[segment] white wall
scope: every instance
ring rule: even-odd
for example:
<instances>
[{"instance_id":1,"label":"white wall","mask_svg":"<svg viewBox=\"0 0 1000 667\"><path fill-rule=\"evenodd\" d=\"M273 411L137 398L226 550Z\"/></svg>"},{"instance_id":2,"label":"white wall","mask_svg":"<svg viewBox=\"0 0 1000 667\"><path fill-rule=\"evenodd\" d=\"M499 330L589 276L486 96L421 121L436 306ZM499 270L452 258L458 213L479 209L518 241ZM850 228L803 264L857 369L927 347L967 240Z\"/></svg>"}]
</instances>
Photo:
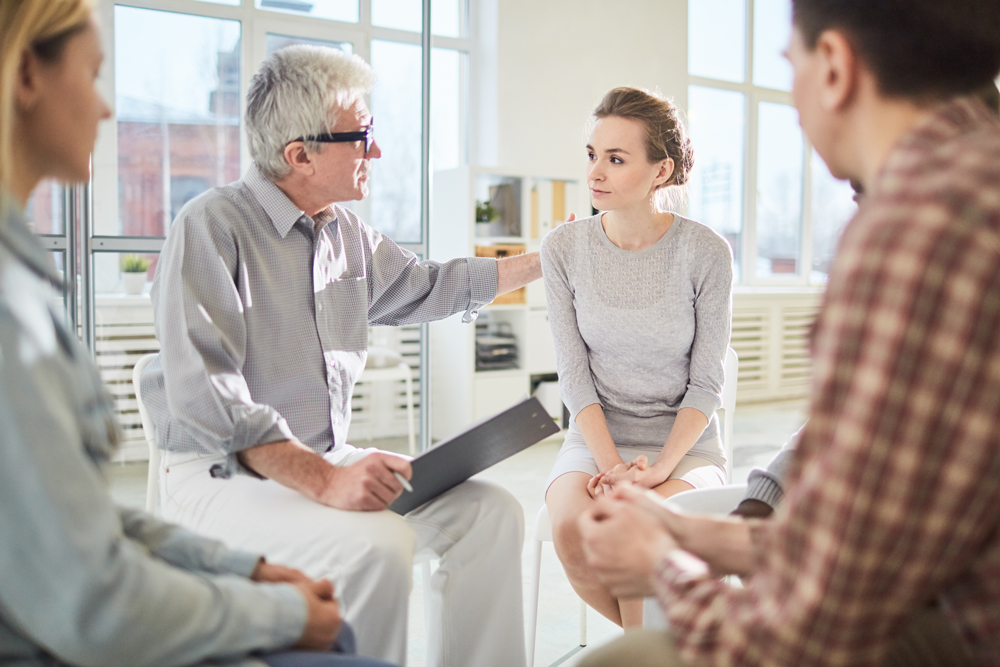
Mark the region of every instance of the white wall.
<instances>
[{"instance_id":1,"label":"white wall","mask_svg":"<svg viewBox=\"0 0 1000 667\"><path fill-rule=\"evenodd\" d=\"M590 113L606 91L618 85L631 85L660 90L685 110L687 79L687 0L499 0L498 11L496 166L539 173L583 177L585 130ZM489 155L492 151L484 150L479 155Z\"/></svg>"}]
</instances>

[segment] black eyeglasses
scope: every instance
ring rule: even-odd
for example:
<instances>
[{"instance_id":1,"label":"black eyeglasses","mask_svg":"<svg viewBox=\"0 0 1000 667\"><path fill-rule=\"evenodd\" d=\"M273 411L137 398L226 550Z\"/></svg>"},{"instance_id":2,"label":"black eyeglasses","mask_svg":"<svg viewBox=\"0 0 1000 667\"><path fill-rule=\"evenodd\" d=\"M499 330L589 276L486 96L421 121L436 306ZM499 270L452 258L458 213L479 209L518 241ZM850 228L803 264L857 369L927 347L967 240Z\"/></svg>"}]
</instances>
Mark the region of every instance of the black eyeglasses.
<instances>
[{"instance_id":1,"label":"black eyeglasses","mask_svg":"<svg viewBox=\"0 0 1000 667\"><path fill-rule=\"evenodd\" d=\"M334 143L364 141L364 154L367 155L374 141L373 136L373 118L370 118L369 123L363 130L349 132L327 133L298 138L292 141L310 141L324 143Z\"/></svg>"}]
</instances>

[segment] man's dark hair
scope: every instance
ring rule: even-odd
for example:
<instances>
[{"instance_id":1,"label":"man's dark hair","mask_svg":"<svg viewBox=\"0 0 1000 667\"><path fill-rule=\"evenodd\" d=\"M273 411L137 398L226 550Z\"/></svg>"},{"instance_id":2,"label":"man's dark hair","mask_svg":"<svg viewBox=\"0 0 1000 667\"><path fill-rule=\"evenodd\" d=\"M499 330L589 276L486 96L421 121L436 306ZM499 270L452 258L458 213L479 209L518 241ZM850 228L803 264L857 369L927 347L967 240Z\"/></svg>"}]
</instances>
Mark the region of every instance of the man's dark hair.
<instances>
[{"instance_id":1,"label":"man's dark hair","mask_svg":"<svg viewBox=\"0 0 1000 667\"><path fill-rule=\"evenodd\" d=\"M821 33L831 28L842 32L876 78L881 92L886 96L913 98L942 98L970 92L995 78L1000 71L1000 0L803 0L792 0L794 21L807 47L814 48Z\"/></svg>"}]
</instances>

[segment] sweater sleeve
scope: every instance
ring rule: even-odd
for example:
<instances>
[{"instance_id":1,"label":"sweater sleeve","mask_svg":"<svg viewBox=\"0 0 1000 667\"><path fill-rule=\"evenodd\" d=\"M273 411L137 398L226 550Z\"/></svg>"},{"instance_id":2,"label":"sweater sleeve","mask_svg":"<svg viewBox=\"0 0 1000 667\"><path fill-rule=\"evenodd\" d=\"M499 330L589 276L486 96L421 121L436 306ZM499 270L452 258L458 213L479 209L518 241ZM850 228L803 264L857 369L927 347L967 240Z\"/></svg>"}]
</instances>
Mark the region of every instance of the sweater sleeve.
<instances>
[{"instance_id":1,"label":"sweater sleeve","mask_svg":"<svg viewBox=\"0 0 1000 667\"><path fill-rule=\"evenodd\" d=\"M709 420L721 406L721 396L724 379L724 364L731 335L733 260L728 243L706 228L706 240L692 246L698 257L691 260L699 267L695 285L695 332L690 354L691 358L687 390L679 408L694 408L704 413Z\"/></svg>"},{"instance_id":2,"label":"sweater sleeve","mask_svg":"<svg viewBox=\"0 0 1000 667\"><path fill-rule=\"evenodd\" d=\"M540 250L550 324L555 346L560 394L570 413L573 422L580 411L592 404L600 404L590 366L587 346L580 333L574 302L574 291L567 272L567 266L572 260L572 253L567 251L568 234L565 229L556 229L543 239Z\"/></svg>"}]
</instances>

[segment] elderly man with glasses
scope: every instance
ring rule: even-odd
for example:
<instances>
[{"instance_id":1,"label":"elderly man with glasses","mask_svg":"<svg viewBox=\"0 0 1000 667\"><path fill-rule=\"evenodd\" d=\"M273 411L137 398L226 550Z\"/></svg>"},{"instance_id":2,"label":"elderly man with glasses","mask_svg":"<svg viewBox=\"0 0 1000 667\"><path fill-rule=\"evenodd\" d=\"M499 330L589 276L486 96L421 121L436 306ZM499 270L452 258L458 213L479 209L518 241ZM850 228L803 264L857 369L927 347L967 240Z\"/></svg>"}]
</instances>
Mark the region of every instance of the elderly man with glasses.
<instances>
[{"instance_id":1,"label":"elderly man with glasses","mask_svg":"<svg viewBox=\"0 0 1000 667\"><path fill-rule=\"evenodd\" d=\"M189 202L174 221L160 258L151 294L160 353L141 378L164 457L161 476L163 513L181 524L335 582L347 619L356 627L359 654L405 663L407 614L414 553L432 552L441 562L427 588L432 616L428 621L429 665L515 666L524 663L520 559L523 531L523 511L510 493L486 483L470 480L403 518L385 509L400 493L412 470L404 457L346 444L353 387L365 366L368 325L402 325L438 319L463 311L470 322L482 305L541 276L537 253L501 260L474 258L422 262L336 203L367 197L371 160L381 156L364 96L372 89L373 71L359 58L329 48L298 46L277 51L262 64L248 91L246 129L253 164L240 181L211 190Z\"/></svg>"}]
</instances>

